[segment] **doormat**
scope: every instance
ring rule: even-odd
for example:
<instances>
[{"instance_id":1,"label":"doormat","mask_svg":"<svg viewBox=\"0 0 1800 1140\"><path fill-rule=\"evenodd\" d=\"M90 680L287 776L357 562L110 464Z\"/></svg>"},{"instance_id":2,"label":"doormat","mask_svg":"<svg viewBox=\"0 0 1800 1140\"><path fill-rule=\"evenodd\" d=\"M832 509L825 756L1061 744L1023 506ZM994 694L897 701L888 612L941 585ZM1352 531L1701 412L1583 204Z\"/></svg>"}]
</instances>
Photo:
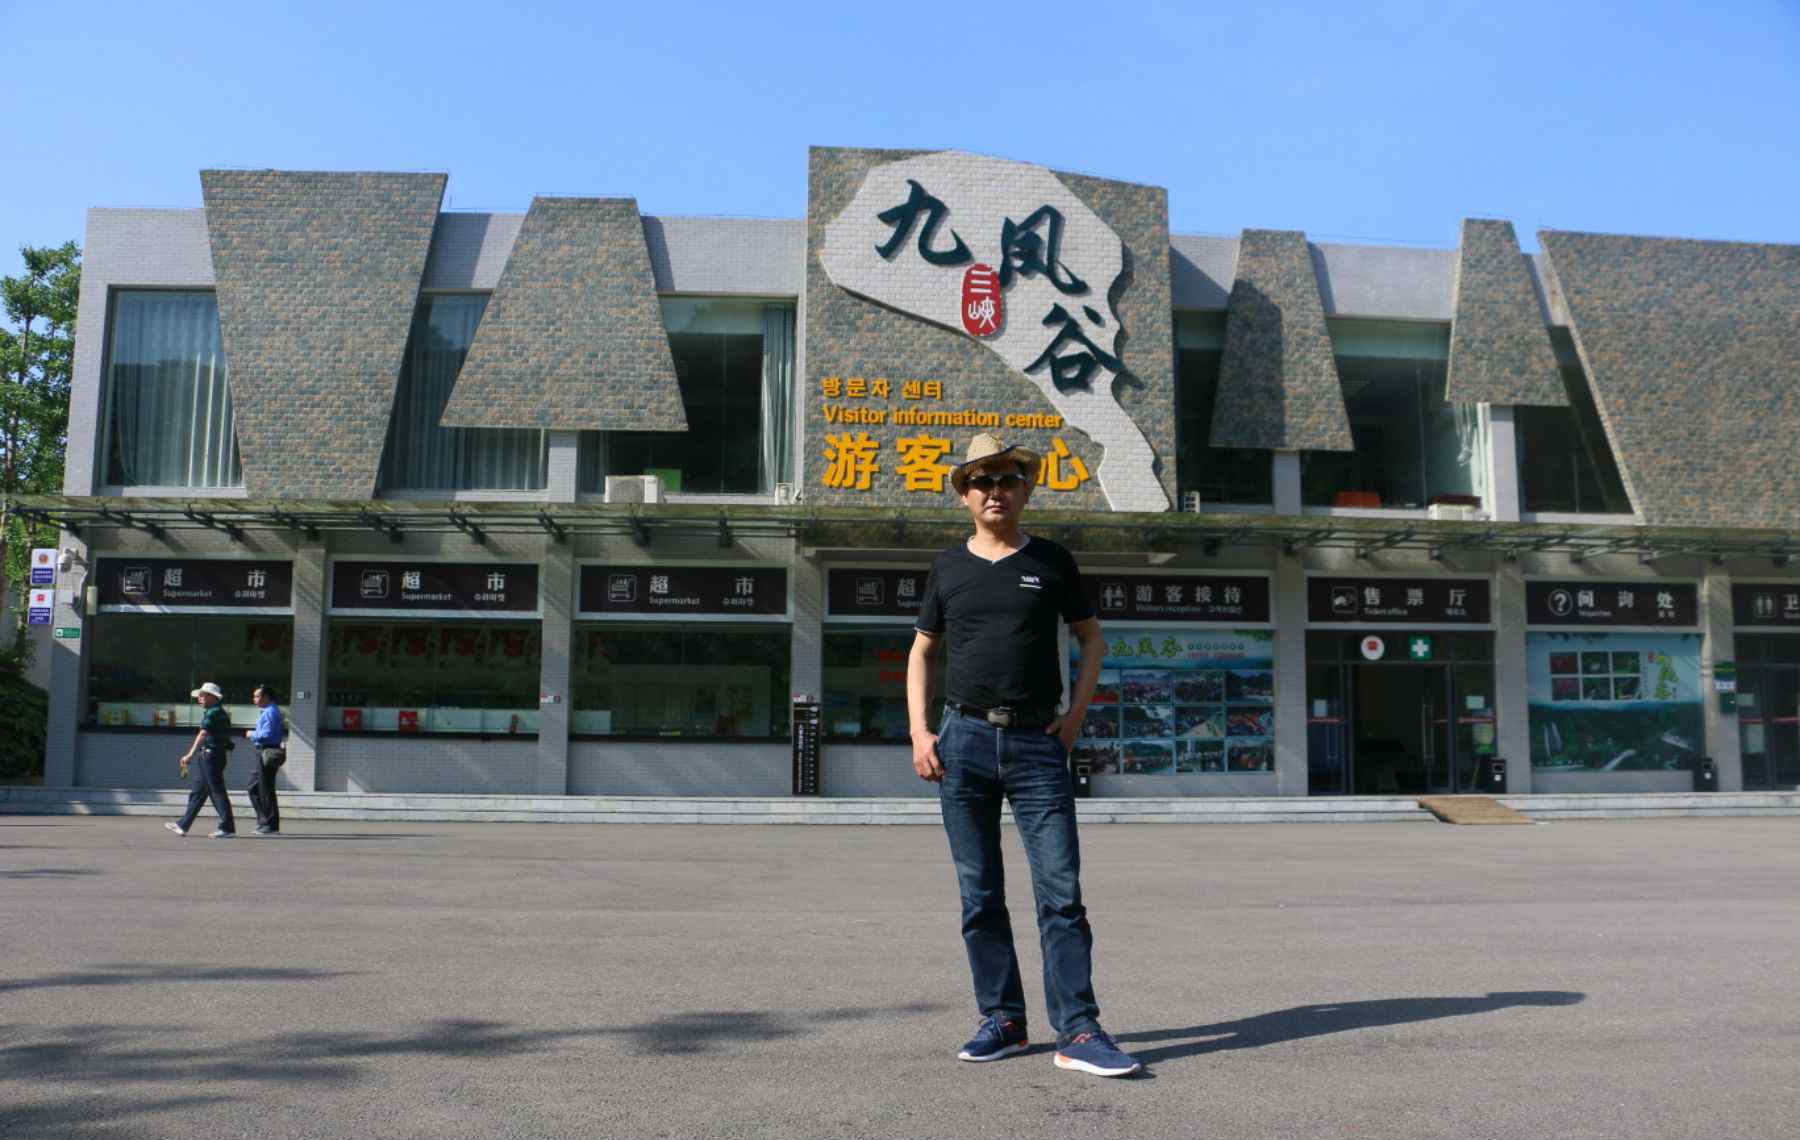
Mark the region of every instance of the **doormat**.
<instances>
[{"instance_id":1,"label":"doormat","mask_svg":"<svg viewBox=\"0 0 1800 1140\"><path fill-rule=\"evenodd\" d=\"M1464 796L1435 796L1418 798L1419 805L1443 822L1454 824L1485 825L1512 824L1531 824L1532 820L1489 797L1468 795Z\"/></svg>"}]
</instances>

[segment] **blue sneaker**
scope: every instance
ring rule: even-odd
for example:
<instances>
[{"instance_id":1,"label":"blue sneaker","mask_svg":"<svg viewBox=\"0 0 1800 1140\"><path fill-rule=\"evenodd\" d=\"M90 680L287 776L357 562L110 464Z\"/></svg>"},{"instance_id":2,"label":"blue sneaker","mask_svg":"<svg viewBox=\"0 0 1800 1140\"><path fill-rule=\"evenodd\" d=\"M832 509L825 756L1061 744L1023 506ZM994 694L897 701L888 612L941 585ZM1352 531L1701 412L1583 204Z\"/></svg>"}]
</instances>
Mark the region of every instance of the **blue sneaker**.
<instances>
[{"instance_id":1,"label":"blue sneaker","mask_svg":"<svg viewBox=\"0 0 1800 1140\"><path fill-rule=\"evenodd\" d=\"M1011 1020L996 1015L985 1018L979 1025L977 1035L963 1046L958 1055L959 1059L972 1062L986 1062L996 1060L1025 1051L1029 1046L1026 1023L1022 1020Z\"/></svg>"},{"instance_id":2,"label":"blue sneaker","mask_svg":"<svg viewBox=\"0 0 1800 1140\"><path fill-rule=\"evenodd\" d=\"M1120 1077L1141 1071L1141 1063L1121 1050L1114 1039L1102 1030L1095 1028L1074 1035L1060 1042L1053 1062L1057 1068L1074 1070L1105 1077Z\"/></svg>"}]
</instances>

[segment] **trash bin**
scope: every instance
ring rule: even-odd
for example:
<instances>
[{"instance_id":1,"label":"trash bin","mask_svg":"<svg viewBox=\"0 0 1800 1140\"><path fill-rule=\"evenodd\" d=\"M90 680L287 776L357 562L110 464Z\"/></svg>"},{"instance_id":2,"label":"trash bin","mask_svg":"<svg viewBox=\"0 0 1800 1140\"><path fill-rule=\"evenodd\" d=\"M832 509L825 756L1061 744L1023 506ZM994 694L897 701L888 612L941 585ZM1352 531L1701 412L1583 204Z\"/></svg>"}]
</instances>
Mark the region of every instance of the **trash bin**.
<instances>
[{"instance_id":1,"label":"trash bin","mask_svg":"<svg viewBox=\"0 0 1800 1140\"><path fill-rule=\"evenodd\" d=\"M1718 790L1718 781L1716 767L1713 758L1702 756L1696 761L1694 772L1694 784L1696 792L1713 792Z\"/></svg>"},{"instance_id":2,"label":"trash bin","mask_svg":"<svg viewBox=\"0 0 1800 1140\"><path fill-rule=\"evenodd\" d=\"M1486 763L1484 790L1493 794L1504 794L1507 790L1507 763L1504 758L1492 757Z\"/></svg>"},{"instance_id":3,"label":"trash bin","mask_svg":"<svg viewBox=\"0 0 1800 1140\"><path fill-rule=\"evenodd\" d=\"M1090 763L1083 761L1072 763L1073 795L1078 798L1090 798L1092 793L1092 767Z\"/></svg>"}]
</instances>

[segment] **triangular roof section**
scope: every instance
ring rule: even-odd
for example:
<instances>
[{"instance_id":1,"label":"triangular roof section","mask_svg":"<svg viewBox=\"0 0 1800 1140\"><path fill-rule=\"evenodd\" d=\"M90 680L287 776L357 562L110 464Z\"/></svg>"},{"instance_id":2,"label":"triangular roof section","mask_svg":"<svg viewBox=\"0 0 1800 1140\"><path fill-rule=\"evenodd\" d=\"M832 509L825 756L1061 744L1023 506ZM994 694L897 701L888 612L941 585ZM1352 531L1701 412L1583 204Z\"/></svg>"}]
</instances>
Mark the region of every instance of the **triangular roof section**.
<instances>
[{"instance_id":1,"label":"triangular roof section","mask_svg":"<svg viewBox=\"0 0 1800 1140\"><path fill-rule=\"evenodd\" d=\"M401 365L425 264L448 177L443 174L205 170L201 174L224 350L227 359L246 489L250 496L364 500L374 493Z\"/></svg>"},{"instance_id":2,"label":"triangular roof section","mask_svg":"<svg viewBox=\"0 0 1800 1140\"><path fill-rule=\"evenodd\" d=\"M1305 235L1298 231L1244 230L1241 237L1230 300L1210 440L1213 447L1350 451L1354 447L1316 272Z\"/></svg>"},{"instance_id":3,"label":"triangular roof section","mask_svg":"<svg viewBox=\"0 0 1800 1140\"><path fill-rule=\"evenodd\" d=\"M564 430L686 431L687 423L638 208L634 198L534 198L477 331L441 420L444 426L530 428Z\"/></svg>"},{"instance_id":4,"label":"triangular roof section","mask_svg":"<svg viewBox=\"0 0 1800 1140\"><path fill-rule=\"evenodd\" d=\"M1465 219L1462 224L1448 362L1446 400L1507 405L1568 406L1568 401L1542 309L1511 223L1503 220Z\"/></svg>"}]
</instances>

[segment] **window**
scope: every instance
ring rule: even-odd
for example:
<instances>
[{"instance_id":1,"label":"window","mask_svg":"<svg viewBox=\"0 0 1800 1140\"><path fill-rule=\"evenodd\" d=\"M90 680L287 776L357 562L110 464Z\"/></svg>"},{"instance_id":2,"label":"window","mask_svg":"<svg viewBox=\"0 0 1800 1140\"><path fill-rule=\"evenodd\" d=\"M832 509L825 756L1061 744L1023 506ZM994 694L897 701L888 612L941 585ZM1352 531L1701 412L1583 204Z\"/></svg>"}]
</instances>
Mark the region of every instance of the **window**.
<instances>
[{"instance_id":1,"label":"window","mask_svg":"<svg viewBox=\"0 0 1800 1140\"><path fill-rule=\"evenodd\" d=\"M1700 634L1589 634L1530 632L1526 634L1532 767L1539 769L1608 772L1690 769L1698 759L1704 745Z\"/></svg>"},{"instance_id":2,"label":"window","mask_svg":"<svg viewBox=\"0 0 1800 1140\"><path fill-rule=\"evenodd\" d=\"M206 681L216 682L225 693L225 702L235 725L254 726L259 711L249 697L256 684L269 684L281 700L289 694L293 621L287 617L251 619L228 616L182 616L103 613L86 619L90 637L88 684L89 722L104 725L193 727L198 724L199 708L189 694Z\"/></svg>"},{"instance_id":3,"label":"window","mask_svg":"<svg viewBox=\"0 0 1800 1140\"><path fill-rule=\"evenodd\" d=\"M753 630L687 626L627 627L577 623L575 638L572 730L579 734L610 735L785 738L789 735L788 718L791 635L786 627Z\"/></svg>"},{"instance_id":4,"label":"window","mask_svg":"<svg viewBox=\"0 0 1800 1140\"><path fill-rule=\"evenodd\" d=\"M1630 514L1632 510L1585 375L1566 327L1550 330L1568 400L1568 407L1518 406L1515 411L1518 463L1523 508L1535 512L1588 512Z\"/></svg>"},{"instance_id":5,"label":"window","mask_svg":"<svg viewBox=\"0 0 1800 1140\"><path fill-rule=\"evenodd\" d=\"M667 296L661 305L689 429L684 432L583 432L578 476L581 490L593 492L604 490L604 475L660 475L669 491L697 493L761 493L793 478L793 368L794 310L791 305Z\"/></svg>"},{"instance_id":6,"label":"window","mask_svg":"<svg viewBox=\"0 0 1800 1140\"><path fill-rule=\"evenodd\" d=\"M825 736L888 740L910 739L906 689L908 657L916 635L912 626L889 626L884 628L855 630L828 629L823 636L823 723ZM934 726L942 707L944 670L941 663L932 671L933 686L928 707L928 718Z\"/></svg>"},{"instance_id":7,"label":"window","mask_svg":"<svg viewBox=\"0 0 1800 1140\"><path fill-rule=\"evenodd\" d=\"M380 478L382 490L539 490L547 485L547 432L535 429L444 427L438 425L487 303L486 294L440 294L424 296L417 307L395 398Z\"/></svg>"},{"instance_id":8,"label":"window","mask_svg":"<svg viewBox=\"0 0 1800 1140\"><path fill-rule=\"evenodd\" d=\"M102 420L101 466L104 483L123 486L234 487L243 481L215 295L209 291L130 291L114 293Z\"/></svg>"},{"instance_id":9,"label":"window","mask_svg":"<svg viewBox=\"0 0 1800 1140\"><path fill-rule=\"evenodd\" d=\"M1075 762L1090 764L1093 774L1168 776L1274 771L1274 642L1270 630L1189 630L1127 627L1107 630L1108 646L1098 685L1071 756Z\"/></svg>"},{"instance_id":10,"label":"window","mask_svg":"<svg viewBox=\"0 0 1800 1140\"><path fill-rule=\"evenodd\" d=\"M329 625L325 729L369 732L510 734L537 732L542 633L536 621L370 621L332 620Z\"/></svg>"},{"instance_id":11,"label":"window","mask_svg":"<svg viewBox=\"0 0 1800 1140\"><path fill-rule=\"evenodd\" d=\"M1302 494L1305 505L1421 509L1434 502L1473 502L1484 506L1487 441L1478 404L1446 402L1449 325L1419 323L1335 320L1328 322L1355 450L1351 452L1312 451L1302 452Z\"/></svg>"},{"instance_id":12,"label":"window","mask_svg":"<svg viewBox=\"0 0 1800 1140\"><path fill-rule=\"evenodd\" d=\"M1209 443L1218 385L1226 319L1224 313L1178 313L1175 320L1177 383L1177 476L1183 502L1189 492L1198 492L1203 508L1210 503L1272 504L1272 452L1261 449L1214 448Z\"/></svg>"}]
</instances>

